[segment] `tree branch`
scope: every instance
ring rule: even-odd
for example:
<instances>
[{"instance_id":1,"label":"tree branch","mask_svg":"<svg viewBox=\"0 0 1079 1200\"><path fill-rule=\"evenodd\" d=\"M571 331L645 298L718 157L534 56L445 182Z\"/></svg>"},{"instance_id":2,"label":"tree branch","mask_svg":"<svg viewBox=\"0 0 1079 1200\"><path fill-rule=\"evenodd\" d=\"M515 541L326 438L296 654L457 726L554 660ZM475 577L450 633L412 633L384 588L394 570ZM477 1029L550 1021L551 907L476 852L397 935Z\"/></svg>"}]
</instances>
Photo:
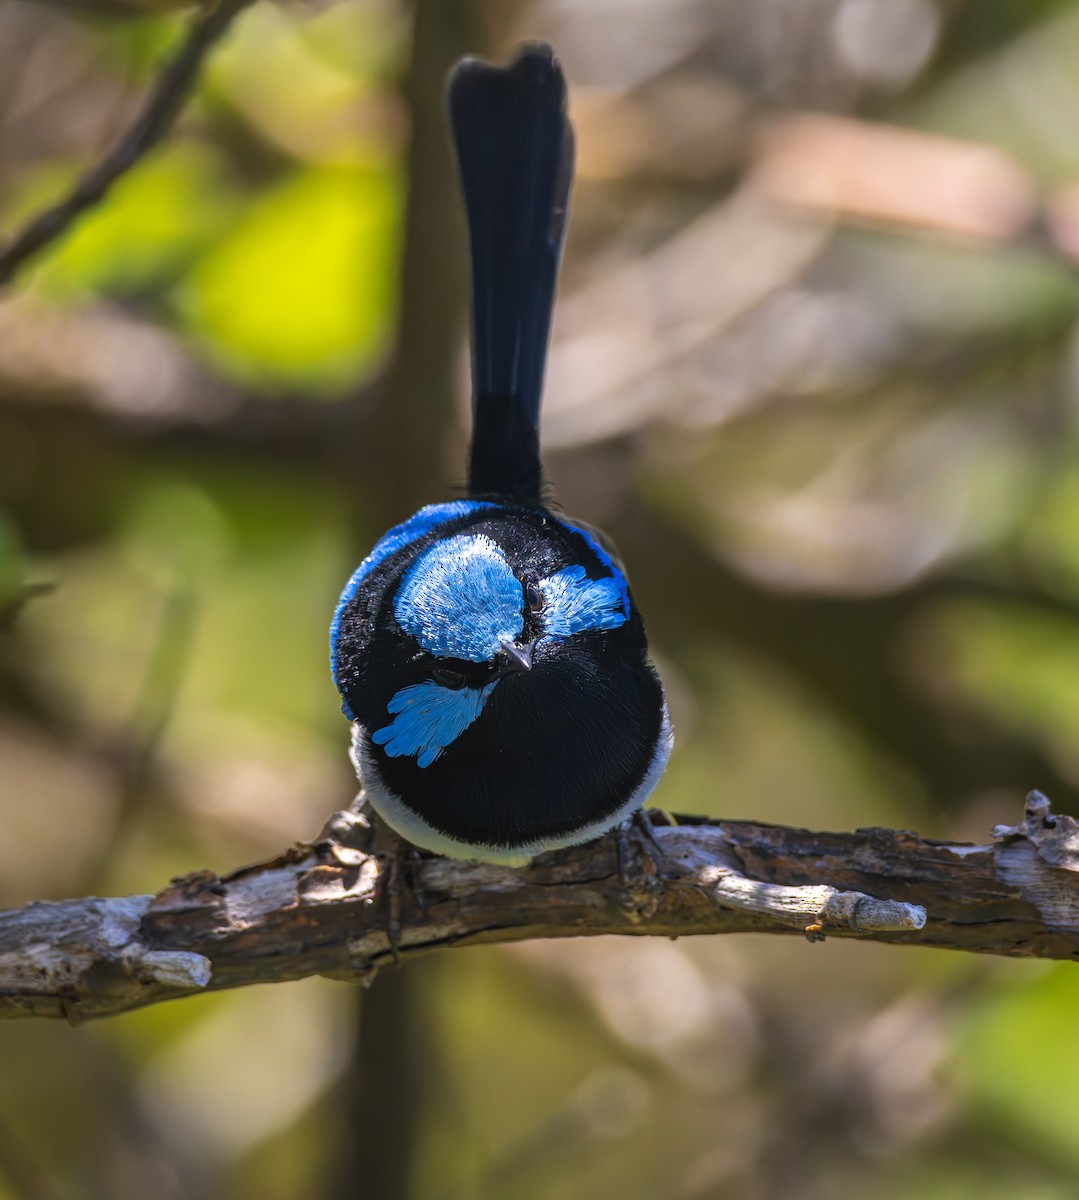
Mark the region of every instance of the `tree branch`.
<instances>
[{"instance_id":1,"label":"tree branch","mask_svg":"<svg viewBox=\"0 0 1079 1200\"><path fill-rule=\"evenodd\" d=\"M83 212L101 201L115 182L133 166L168 133L194 88L202 63L210 49L225 34L235 17L254 0L222 0L208 12L195 20L174 56L163 65L149 94L134 121L116 146L98 163L82 175L77 184L65 198L32 218L0 251L0 285L9 283L25 261L62 235Z\"/></svg>"},{"instance_id":2,"label":"tree branch","mask_svg":"<svg viewBox=\"0 0 1079 1200\"><path fill-rule=\"evenodd\" d=\"M647 838L633 823L588 845L543 856L524 870L422 856L413 865L411 886L399 888L393 905L386 904L385 872L394 859L374 850L372 826L361 811L337 812L315 841L221 878L206 870L175 880L157 895L38 902L0 914L0 1017L64 1017L75 1023L194 993L318 975L366 982L385 963L442 947L557 937L621 934L664 936L745 932L800 933L814 940L840 936L1022 957L1079 959L1079 822L1052 814L1042 794L1031 792L1021 825L996 827L991 845L949 844L907 832L871 828L836 835L761 824L682 818L679 825L656 825ZM397 947L391 946L389 909L401 904Z\"/></svg>"},{"instance_id":3,"label":"tree branch","mask_svg":"<svg viewBox=\"0 0 1079 1200\"><path fill-rule=\"evenodd\" d=\"M1045 193L1040 187L1032 170L996 147L876 121L812 113L799 113L762 122L758 130L756 150L750 173L750 187L782 203L850 221L959 238L971 243L1002 248L1021 246L1037 250L1073 271L1079 263L1079 189L1074 182Z\"/></svg>"}]
</instances>

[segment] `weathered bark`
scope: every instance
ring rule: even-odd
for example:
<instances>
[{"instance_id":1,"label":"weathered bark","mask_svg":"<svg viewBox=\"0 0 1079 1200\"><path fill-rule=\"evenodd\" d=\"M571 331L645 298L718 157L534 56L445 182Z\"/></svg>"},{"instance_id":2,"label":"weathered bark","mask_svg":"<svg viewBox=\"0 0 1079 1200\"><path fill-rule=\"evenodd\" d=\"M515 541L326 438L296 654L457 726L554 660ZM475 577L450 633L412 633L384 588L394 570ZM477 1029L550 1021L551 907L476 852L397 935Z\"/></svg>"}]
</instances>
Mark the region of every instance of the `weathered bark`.
<instances>
[{"instance_id":1,"label":"weathered bark","mask_svg":"<svg viewBox=\"0 0 1079 1200\"><path fill-rule=\"evenodd\" d=\"M667 936L744 932L799 933L814 939L842 936L1013 956L1079 958L1079 825L1071 817L1052 815L1043 796L1031 793L1022 825L998 828L987 845L949 844L885 828L826 834L754 823L683 819L645 834L633 824L582 847L543 856L524 870L425 857L396 864L409 879L387 904L386 872L392 860L372 850L371 827L361 812L337 813L314 843L298 845L278 858L219 877L205 870L174 881L156 896L40 902L0 914L0 1017L55 1016L78 1022L197 992L322 975L344 980L369 980L382 965L436 948L539 938L617 934Z\"/></svg>"}]
</instances>

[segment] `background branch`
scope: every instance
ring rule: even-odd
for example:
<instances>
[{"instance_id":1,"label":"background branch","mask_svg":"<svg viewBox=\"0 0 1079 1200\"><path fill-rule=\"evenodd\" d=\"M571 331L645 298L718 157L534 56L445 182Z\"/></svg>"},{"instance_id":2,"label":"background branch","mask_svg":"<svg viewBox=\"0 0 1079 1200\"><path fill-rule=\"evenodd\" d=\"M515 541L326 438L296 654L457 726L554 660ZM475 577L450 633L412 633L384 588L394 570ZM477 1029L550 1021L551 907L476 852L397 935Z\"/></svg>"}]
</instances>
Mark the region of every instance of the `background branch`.
<instances>
[{"instance_id":1,"label":"background branch","mask_svg":"<svg viewBox=\"0 0 1079 1200\"><path fill-rule=\"evenodd\" d=\"M207 53L227 31L238 14L254 0L222 0L217 6L194 21L175 55L163 65L151 91L135 120L116 146L100 162L83 174L71 192L61 201L32 218L0 251L0 284L9 283L24 262L62 235L82 213L100 202L115 182L132 167L167 134L190 96Z\"/></svg>"},{"instance_id":2,"label":"background branch","mask_svg":"<svg viewBox=\"0 0 1079 1200\"><path fill-rule=\"evenodd\" d=\"M47 1016L79 1021L197 992L320 975L346 980L369 980L386 962L442 947L597 934L676 936L740 932L801 933L815 940L839 935L1004 955L1066 959L1079 958L1079 823L1050 813L1046 798L1031 792L1022 824L997 828L993 845L949 844L883 828L836 835L754 823L682 819L682 825L656 827L654 846L631 825L583 847L544 856L524 870L424 857L415 869L415 889L402 896L403 919L398 948L391 947L380 882L386 859L372 849L372 828L362 812L337 813L316 841L221 878L206 870L176 880L155 896L41 902L0 914L0 1017Z\"/></svg>"}]
</instances>

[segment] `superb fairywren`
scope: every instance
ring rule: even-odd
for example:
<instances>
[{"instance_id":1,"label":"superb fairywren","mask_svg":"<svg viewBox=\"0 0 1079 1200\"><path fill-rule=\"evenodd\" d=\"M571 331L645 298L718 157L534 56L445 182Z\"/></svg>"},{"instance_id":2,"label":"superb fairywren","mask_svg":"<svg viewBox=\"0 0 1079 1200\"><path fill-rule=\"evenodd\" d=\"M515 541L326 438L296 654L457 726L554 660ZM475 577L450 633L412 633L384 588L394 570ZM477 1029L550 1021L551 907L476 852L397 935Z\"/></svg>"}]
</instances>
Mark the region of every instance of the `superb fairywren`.
<instances>
[{"instance_id":1,"label":"superb fairywren","mask_svg":"<svg viewBox=\"0 0 1079 1200\"><path fill-rule=\"evenodd\" d=\"M352 575L338 603L331 629L331 664L345 715L353 721L352 759L374 809L402 836L421 847L461 858L519 864L548 849L584 842L616 826L639 808L666 766L672 738L662 686L649 657L645 632L620 565L593 530L553 513L544 502L538 444L539 408L549 328L573 169L573 134L565 113L565 80L549 46L533 43L506 69L465 58L450 76L448 103L470 233L472 267L473 429L466 500L430 505L384 535Z\"/></svg>"}]
</instances>

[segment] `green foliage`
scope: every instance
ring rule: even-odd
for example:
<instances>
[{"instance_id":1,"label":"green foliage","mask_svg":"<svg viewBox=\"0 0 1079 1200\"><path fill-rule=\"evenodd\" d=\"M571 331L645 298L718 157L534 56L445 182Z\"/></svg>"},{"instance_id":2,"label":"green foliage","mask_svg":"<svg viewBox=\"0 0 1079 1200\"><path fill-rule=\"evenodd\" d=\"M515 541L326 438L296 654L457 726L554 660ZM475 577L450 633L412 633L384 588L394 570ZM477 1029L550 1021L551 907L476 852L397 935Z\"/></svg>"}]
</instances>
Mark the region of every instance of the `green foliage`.
<instances>
[{"instance_id":1,"label":"green foliage","mask_svg":"<svg viewBox=\"0 0 1079 1200\"><path fill-rule=\"evenodd\" d=\"M221 154L202 143L175 142L148 158L137 170L121 178L104 204L90 212L73 231L40 258L30 276L30 286L49 300L70 304L91 299L95 294L122 297L169 285L222 234L239 201ZM63 193L72 180L73 171L52 166L27 183L20 200L20 211L32 212Z\"/></svg>"},{"instance_id":2,"label":"green foliage","mask_svg":"<svg viewBox=\"0 0 1079 1200\"><path fill-rule=\"evenodd\" d=\"M1079 675L1079 627L1074 618L1018 604L963 603L950 606L939 614L936 632L941 653L936 665L942 682L950 678L969 704L992 714L1003 728L1020 731L1041 743L1053 759L1079 768L1075 736L1079 721L1079 695L1074 684Z\"/></svg>"},{"instance_id":3,"label":"green foliage","mask_svg":"<svg viewBox=\"0 0 1079 1200\"><path fill-rule=\"evenodd\" d=\"M918 125L1009 151L1046 181L1069 181L1079 170L1079 146L1066 132L1079 115L1079 94L1075 89L1079 59L1079 15L1073 2L1046 4L1045 19L1040 21L1036 6L1023 3L1023 28L981 57L945 77L929 93L904 110ZM978 5L976 24L989 27L984 5Z\"/></svg>"},{"instance_id":4,"label":"green foliage","mask_svg":"<svg viewBox=\"0 0 1079 1200\"><path fill-rule=\"evenodd\" d=\"M178 304L184 329L198 338L207 353L228 372L255 385L340 390L371 365L384 348L392 319L392 277L397 258L397 185L392 173L313 169L288 178L251 202L230 232L196 266L178 291Z\"/></svg>"},{"instance_id":5,"label":"green foliage","mask_svg":"<svg viewBox=\"0 0 1079 1200\"><path fill-rule=\"evenodd\" d=\"M961 1063L966 1090L986 1121L1004 1131L1009 1140L1031 1140L1049 1160L1063 1160L1079 1171L1079 1147L1075 1135L1075 1080L1079 1074L1079 1029L1074 1018L1079 1000L1079 978L1071 963L1035 969L1033 979L1010 981L975 1005L964 1030Z\"/></svg>"}]
</instances>

